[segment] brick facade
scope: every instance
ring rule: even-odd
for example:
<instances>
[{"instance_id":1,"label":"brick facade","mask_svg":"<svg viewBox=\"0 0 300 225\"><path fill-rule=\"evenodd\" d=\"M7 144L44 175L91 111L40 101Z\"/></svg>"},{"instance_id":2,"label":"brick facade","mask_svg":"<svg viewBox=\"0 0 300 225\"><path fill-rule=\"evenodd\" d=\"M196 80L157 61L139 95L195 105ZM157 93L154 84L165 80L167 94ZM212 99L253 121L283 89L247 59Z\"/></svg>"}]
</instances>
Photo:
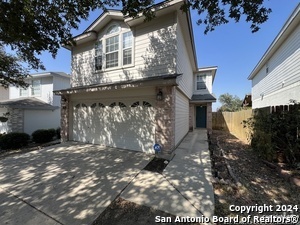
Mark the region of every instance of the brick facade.
<instances>
[{"instance_id":1,"label":"brick facade","mask_svg":"<svg viewBox=\"0 0 300 225\"><path fill-rule=\"evenodd\" d=\"M69 95L63 95L61 98L61 141L64 142L68 141L69 139L69 108L70 106Z\"/></svg>"},{"instance_id":2,"label":"brick facade","mask_svg":"<svg viewBox=\"0 0 300 225\"><path fill-rule=\"evenodd\" d=\"M212 132L212 103L210 102L208 103L207 104L207 130L210 135Z\"/></svg>"},{"instance_id":3,"label":"brick facade","mask_svg":"<svg viewBox=\"0 0 300 225\"><path fill-rule=\"evenodd\" d=\"M24 111L23 109L9 108L8 110L9 114L9 118L7 122L7 124L9 128L9 132L24 132Z\"/></svg>"},{"instance_id":4,"label":"brick facade","mask_svg":"<svg viewBox=\"0 0 300 225\"><path fill-rule=\"evenodd\" d=\"M156 113L155 122L156 120L155 143L161 144L162 148L162 154L169 154L174 150L175 146L175 87L171 86L166 86L164 87L157 87L156 89L156 93L160 90L162 91L163 95L163 99L160 101L156 100Z\"/></svg>"}]
</instances>

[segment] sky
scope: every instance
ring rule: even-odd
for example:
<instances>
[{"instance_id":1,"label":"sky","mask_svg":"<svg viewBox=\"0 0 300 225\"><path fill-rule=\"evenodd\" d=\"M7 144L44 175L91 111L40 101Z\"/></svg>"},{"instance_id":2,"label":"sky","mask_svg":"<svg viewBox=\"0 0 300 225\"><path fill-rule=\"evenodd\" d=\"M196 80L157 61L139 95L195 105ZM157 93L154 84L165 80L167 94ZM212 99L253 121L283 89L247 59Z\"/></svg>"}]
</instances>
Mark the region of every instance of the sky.
<instances>
[{"instance_id":1,"label":"sky","mask_svg":"<svg viewBox=\"0 0 300 225\"><path fill-rule=\"evenodd\" d=\"M191 17L193 28L198 67L214 66L218 66L216 77L213 86L213 92L217 98L222 94L227 93L238 96L239 98L243 99L245 95L251 93L251 82L247 78L278 33L288 18L299 2L299 0L265 0L264 6L271 7L272 11L267 22L260 26L261 28L258 32L252 33L250 27L251 24L244 21L245 17L242 17L239 23L232 21L228 24L217 27L215 31L204 34L205 25L197 25L196 22L199 17L195 11L191 11ZM50 54L46 53L41 55L41 59L45 66L47 71L58 71L70 73L71 69L71 53L62 47L58 52L56 59L53 59ZM83 20L79 26L79 30L73 30L72 34L77 35L83 32L102 12L96 11L90 14L88 20ZM222 105L217 101L213 106L213 112Z\"/></svg>"}]
</instances>

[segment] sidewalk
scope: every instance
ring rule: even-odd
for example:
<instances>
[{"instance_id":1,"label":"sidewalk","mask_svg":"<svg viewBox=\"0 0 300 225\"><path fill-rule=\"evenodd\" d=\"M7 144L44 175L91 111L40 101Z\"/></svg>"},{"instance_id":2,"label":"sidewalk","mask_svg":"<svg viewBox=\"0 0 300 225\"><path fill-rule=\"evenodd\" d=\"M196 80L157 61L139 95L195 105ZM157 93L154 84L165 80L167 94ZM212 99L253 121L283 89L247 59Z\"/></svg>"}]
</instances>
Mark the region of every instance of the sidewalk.
<instances>
[{"instance_id":1,"label":"sidewalk","mask_svg":"<svg viewBox=\"0 0 300 225\"><path fill-rule=\"evenodd\" d=\"M175 155L173 159L166 168L161 176L160 174L143 170L138 175L124 191L121 195L122 198L138 204L148 206L179 216L202 217L200 216L212 217L214 212L214 197L213 188L211 182L211 165L207 137L207 131L204 129L200 129L189 133L175 151Z\"/></svg>"}]
</instances>

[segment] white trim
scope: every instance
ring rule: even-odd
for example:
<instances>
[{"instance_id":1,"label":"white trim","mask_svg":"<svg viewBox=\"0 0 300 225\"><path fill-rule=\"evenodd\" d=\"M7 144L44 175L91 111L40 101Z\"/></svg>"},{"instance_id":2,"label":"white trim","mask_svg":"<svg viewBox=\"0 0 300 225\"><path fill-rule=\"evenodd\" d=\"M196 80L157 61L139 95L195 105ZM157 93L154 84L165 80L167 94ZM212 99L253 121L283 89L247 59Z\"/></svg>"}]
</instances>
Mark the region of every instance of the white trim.
<instances>
[{"instance_id":1,"label":"white trim","mask_svg":"<svg viewBox=\"0 0 300 225\"><path fill-rule=\"evenodd\" d=\"M206 82L207 78L208 75L205 73L199 73L195 74L195 91L198 91L207 90L207 86ZM204 77L203 81L205 81L200 83L204 83L206 87L204 88L198 89L198 84L197 86L198 80L198 76L200 77Z\"/></svg>"},{"instance_id":2,"label":"white trim","mask_svg":"<svg viewBox=\"0 0 300 225\"><path fill-rule=\"evenodd\" d=\"M105 30L105 34L99 39L95 43L95 44L99 41L102 41L102 69L97 71L94 64L94 73L99 73L126 68L133 67L134 65L134 50L135 52L134 43L134 34L132 30L128 29L122 29L122 28L118 23L114 22ZM118 44L118 51L113 51L118 53L118 66L117 66L106 68L106 54L107 56L106 49L106 42L108 38L118 36L119 43ZM123 35L129 32L133 33L132 34L132 45L131 47L132 51L131 58L132 56L131 63L132 64L129 64L123 65ZM119 27L119 31L112 34L106 34L107 30L112 26L113 26L116 25ZM96 55L94 57L94 62L95 64L95 59ZM94 52L95 50L95 45L94 46ZM114 53L113 52L109 52L112 53ZM128 49L130 48L125 48Z\"/></svg>"}]
</instances>

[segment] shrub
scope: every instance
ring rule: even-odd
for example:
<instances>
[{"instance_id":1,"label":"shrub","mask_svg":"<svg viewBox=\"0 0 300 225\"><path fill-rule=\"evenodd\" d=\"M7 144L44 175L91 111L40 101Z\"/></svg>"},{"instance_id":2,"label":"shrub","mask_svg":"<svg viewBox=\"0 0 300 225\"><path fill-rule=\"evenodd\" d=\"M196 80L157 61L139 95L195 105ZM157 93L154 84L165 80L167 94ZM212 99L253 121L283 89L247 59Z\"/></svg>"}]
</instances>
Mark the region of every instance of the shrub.
<instances>
[{"instance_id":1,"label":"shrub","mask_svg":"<svg viewBox=\"0 0 300 225\"><path fill-rule=\"evenodd\" d=\"M52 141L54 136L56 135L56 133L55 129L41 129L34 131L32 134L32 140L36 143L44 143Z\"/></svg>"},{"instance_id":2,"label":"shrub","mask_svg":"<svg viewBox=\"0 0 300 225\"><path fill-rule=\"evenodd\" d=\"M30 136L29 135L25 133L13 132L14 133L9 133L1 136L0 139L0 148L3 150L13 149L17 149L28 145L28 141L30 140Z\"/></svg>"},{"instance_id":3,"label":"shrub","mask_svg":"<svg viewBox=\"0 0 300 225\"><path fill-rule=\"evenodd\" d=\"M280 111L272 113L265 112L264 109L260 109L255 113L253 117L243 122L246 127L250 128L251 132L250 139L251 137L251 145L254 151L256 152L263 158L270 161L274 161L278 156L282 155L286 162L291 166L297 165L300 160L300 103L289 106L289 111Z\"/></svg>"},{"instance_id":4,"label":"shrub","mask_svg":"<svg viewBox=\"0 0 300 225\"><path fill-rule=\"evenodd\" d=\"M52 138L56 136L56 131L53 127L52 129L48 129L49 135L53 136L52 137Z\"/></svg>"},{"instance_id":5,"label":"shrub","mask_svg":"<svg viewBox=\"0 0 300 225\"><path fill-rule=\"evenodd\" d=\"M60 131L61 133L61 129L59 126L56 130L56 133L57 139L61 139L61 136Z\"/></svg>"}]
</instances>

